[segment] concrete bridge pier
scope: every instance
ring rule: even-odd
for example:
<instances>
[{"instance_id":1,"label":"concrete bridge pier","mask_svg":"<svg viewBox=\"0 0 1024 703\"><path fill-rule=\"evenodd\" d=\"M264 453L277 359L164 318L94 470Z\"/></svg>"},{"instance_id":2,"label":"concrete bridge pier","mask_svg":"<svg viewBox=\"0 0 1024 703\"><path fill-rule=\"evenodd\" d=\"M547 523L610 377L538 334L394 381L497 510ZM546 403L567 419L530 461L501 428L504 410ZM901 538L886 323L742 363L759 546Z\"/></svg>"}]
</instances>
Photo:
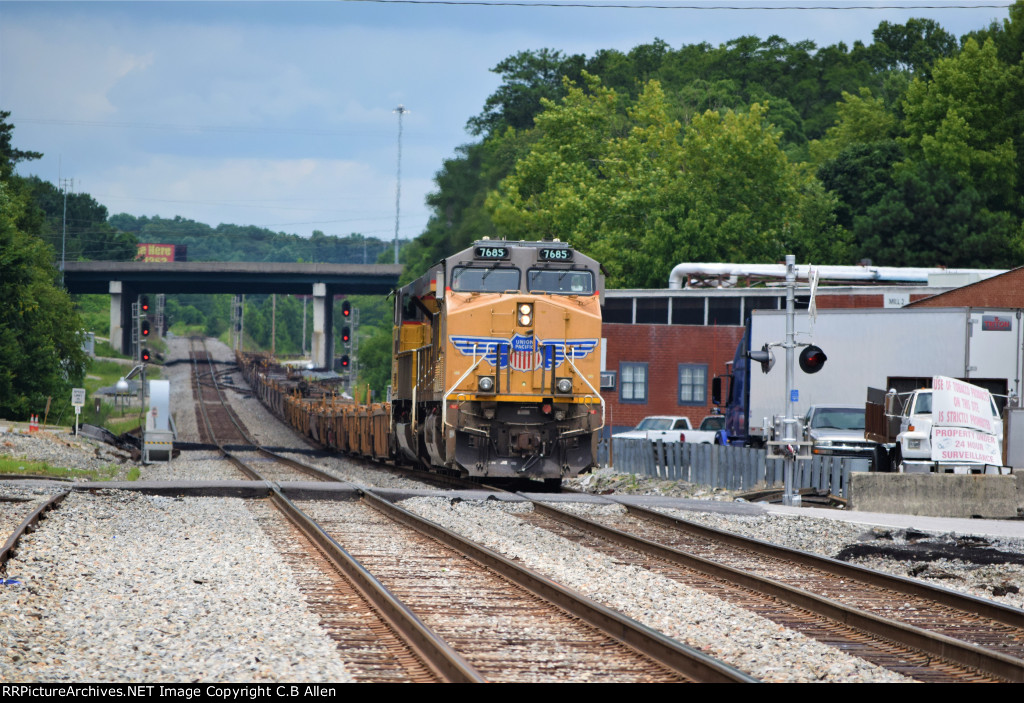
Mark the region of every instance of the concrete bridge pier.
<instances>
[{"instance_id":1,"label":"concrete bridge pier","mask_svg":"<svg viewBox=\"0 0 1024 703\"><path fill-rule=\"evenodd\" d=\"M334 357L333 310L334 297L333 290L328 294L326 283L313 283L313 320L312 343L312 360L316 367L320 368L333 369Z\"/></svg>"},{"instance_id":2,"label":"concrete bridge pier","mask_svg":"<svg viewBox=\"0 0 1024 703\"><path fill-rule=\"evenodd\" d=\"M110 344L115 350L119 350L124 354L131 354L131 304L132 296L124 294L122 282L113 280L109 282L110 304L110 332L109 336Z\"/></svg>"}]
</instances>

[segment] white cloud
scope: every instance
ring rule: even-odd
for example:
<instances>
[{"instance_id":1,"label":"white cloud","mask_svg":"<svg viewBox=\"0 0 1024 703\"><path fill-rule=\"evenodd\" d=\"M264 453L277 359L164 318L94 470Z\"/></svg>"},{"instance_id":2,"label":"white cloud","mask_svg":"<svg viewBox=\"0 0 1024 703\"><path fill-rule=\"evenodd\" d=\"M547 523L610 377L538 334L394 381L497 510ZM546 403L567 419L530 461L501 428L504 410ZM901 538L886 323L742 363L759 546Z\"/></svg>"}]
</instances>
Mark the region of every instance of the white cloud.
<instances>
[{"instance_id":1,"label":"white cloud","mask_svg":"<svg viewBox=\"0 0 1024 703\"><path fill-rule=\"evenodd\" d=\"M308 235L315 229L341 235L356 232L388 239L393 235L394 211L394 180L392 174L381 174L364 164L353 161L313 159L183 159L175 157L155 157L143 164L131 167L119 167L93 174L83 186L112 212L168 216L179 215L215 226L220 223L263 226L271 229ZM403 205L408 209L406 217L422 225L425 208L410 205L415 197L419 203L432 184L426 179L403 179ZM414 236L419 230L412 231L402 226L402 237Z\"/></svg>"}]
</instances>

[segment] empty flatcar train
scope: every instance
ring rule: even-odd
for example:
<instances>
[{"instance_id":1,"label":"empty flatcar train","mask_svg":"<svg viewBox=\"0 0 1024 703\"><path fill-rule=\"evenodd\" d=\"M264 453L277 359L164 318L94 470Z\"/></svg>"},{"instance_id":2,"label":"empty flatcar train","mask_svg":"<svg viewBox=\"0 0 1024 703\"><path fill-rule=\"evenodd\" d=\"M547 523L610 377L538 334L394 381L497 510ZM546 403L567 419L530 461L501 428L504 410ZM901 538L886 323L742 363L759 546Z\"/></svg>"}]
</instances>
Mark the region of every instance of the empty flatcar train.
<instances>
[{"instance_id":1,"label":"empty flatcar train","mask_svg":"<svg viewBox=\"0 0 1024 703\"><path fill-rule=\"evenodd\" d=\"M395 292L392 379L389 402L368 407L340 406L263 388L267 382L250 378L262 399L295 427L338 450L458 472L470 477L542 479L553 483L594 466L599 433L604 425L604 404L598 391L600 375L601 307L605 283L598 263L558 241L521 242L483 240L437 263L423 276ZM246 376L258 376L258 368L250 362Z\"/></svg>"}]
</instances>

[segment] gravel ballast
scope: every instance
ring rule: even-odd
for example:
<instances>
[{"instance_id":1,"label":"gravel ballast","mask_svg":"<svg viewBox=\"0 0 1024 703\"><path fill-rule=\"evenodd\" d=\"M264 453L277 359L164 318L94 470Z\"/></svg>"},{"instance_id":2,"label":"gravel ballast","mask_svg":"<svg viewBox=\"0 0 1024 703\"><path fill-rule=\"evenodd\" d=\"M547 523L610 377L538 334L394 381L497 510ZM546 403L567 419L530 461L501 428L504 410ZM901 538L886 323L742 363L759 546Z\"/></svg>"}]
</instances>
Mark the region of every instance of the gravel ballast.
<instances>
[{"instance_id":1,"label":"gravel ballast","mask_svg":"<svg viewBox=\"0 0 1024 703\"><path fill-rule=\"evenodd\" d=\"M5 574L22 582L0 589L0 681L343 681L347 678L334 646L311 615L288 570L241 500L204 498L168 499L102 489L102 482L93 482L94 493L74 493L24 543ZM516 510L530 510L530 505L419 498L407 503L423 514L473 538L647 624L772 681L893 681L901 678L708 596L634 567L623 566L517 519ZM89 440L43 432L28 436L0 434L0 454L90 470L102 469L119 481L137 467L143 480L239 480L236 470L209 451L188 451L168 464L136 465L125 452ZM683 518L833 557L852 544L912 544L921 536L826 519L783 515L726 515L701 511L669 511ZM1017 565L856 557L854 562L911 576L1020 607L1024 601L1013 587L1024 587L1024 569ZM70 485L0 479L0 542L45 497ZM231 375L238 390L227 393L238 414L262 442L277 447L301 446L299 440L246 392L241 374ZM587 488L705 499L709 507L734 498L727 493L676 482L645 483L632 477L602 476L582 479ZM379 472L347 457L297 457L332 471L342 480L384 488L423 488L420 483ZM165 367L164 377L172 379L172 407L182 440L198 441L188 363ZM170 359L188 358L188 339L172 339ZM992 547L1024 554L1022 540L990 540ZM233 359L225 344L209 343L216 358ZM281 625L280 613L299 615L298 629ZM619 511L620 506L590 506L577 509ZM992 590L1008 586L1007 594L995 597ZM926 538L955 541L958 537L933 535Z\"/></svg>"},{"instance_id":2,"label":"gravel ballast","mask_svg":"<svg viewBox=\"0 0 1024 703\"><path fill-rule=\"evenodd\" d=\"M526 566L603 604L768 682L906 682L905 678L823 644L700 591L635 566L623 565L601 554L517 519L516 512L531 509L529 505L511 505L498 501L452 501L435 498L414 498L403 501L402 506L513 559L521 560Z\"/></svg>"},{"instance_id":3,"label":"gravel ballast","mask_svg":"<svg viewBox=\"0 0 1024 703\"><path fill-rule=\"evenodd\" d=\"M15 558L8 563L7 576L21 583L0 589L0 681L72 682L89 681L118 682L344 681L349 678L338 658L334 642L320 630L316 617L307 611L287 569L240 499L167 498L120 491L101 491L97 494L74 493L46 520L43 528L25 537Z\"/></svg>"}]
</instances>

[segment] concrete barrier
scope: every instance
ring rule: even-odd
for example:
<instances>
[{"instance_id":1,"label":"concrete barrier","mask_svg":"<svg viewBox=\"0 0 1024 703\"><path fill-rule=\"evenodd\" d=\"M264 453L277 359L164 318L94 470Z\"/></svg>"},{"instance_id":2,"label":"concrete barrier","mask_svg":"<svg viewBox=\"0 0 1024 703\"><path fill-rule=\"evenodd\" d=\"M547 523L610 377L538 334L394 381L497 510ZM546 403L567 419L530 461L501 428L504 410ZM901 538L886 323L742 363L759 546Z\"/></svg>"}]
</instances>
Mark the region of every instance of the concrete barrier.
<instances>
[{"instance_id":1,"label":"concrete barrier","mask_svg":"<svg viewBox=\"0 0 1024 703\"><path fill-rule=\"evenodd\" d=\"M853 473L851 477L849 500L851 509L855 511L965 518L975 517L990 518L1012 518L1018 515L1018 477L1013 475L904 474L884 473Z\"/></svg>"}]
</instances>

